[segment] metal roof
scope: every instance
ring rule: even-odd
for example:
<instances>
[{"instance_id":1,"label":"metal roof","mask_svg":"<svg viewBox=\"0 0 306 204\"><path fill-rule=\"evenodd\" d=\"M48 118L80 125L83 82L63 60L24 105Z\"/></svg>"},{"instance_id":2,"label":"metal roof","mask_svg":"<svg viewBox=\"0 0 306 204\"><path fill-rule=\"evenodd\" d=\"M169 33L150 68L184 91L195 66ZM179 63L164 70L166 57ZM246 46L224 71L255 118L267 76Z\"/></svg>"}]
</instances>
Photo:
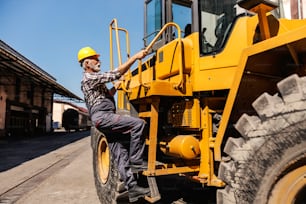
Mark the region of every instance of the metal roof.
<instances>
[{"instance_id":1,"label":"metal roof","mask_svg":"<svg viewBox=\"0 0 306 204\"><path fill-rule=\"evenodd\" d=\"M57 83L55 78L33 63L1 40L0 41L0 72L1 76L9 75L13 74L23 78L27 78L37 85L42 85L49 88L53 90L53 92L62 96L69 98L78 100L83 101L83 99L68 90L58 83Z\"/></svg>"}]
</instances>

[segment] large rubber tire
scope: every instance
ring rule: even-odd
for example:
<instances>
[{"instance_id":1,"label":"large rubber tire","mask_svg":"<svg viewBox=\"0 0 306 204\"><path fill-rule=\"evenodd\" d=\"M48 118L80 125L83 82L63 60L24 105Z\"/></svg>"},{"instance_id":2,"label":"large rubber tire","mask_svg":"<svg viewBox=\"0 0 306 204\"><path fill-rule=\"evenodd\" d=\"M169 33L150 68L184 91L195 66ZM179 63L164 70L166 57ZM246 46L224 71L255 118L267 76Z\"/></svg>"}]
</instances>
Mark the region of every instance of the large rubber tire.
<instances>
[{"instance_id":1,"label":"large rubber tire","mask_svg":"<svg viewBox=\"0 0 306 204\"><path fill-rule=\"evenodd\" d=\"M97 194L101 203L102 204L117 204L121 202L121 201L126 203L125 201L127 197L127 192L124 187L124 183L120 179L117 166L113 159L111 155L109 146L106 137L101 132L94 128L91 134L92 138L93 158L93 167L95 183Z\"/></svg>"},{"instance_id":2,"label":"large rubber tire","mask_svg":"<svg viewBox=\"0 0 306 204\"><path fill-rule=\"evenodd\" d=\"M239 204L250 203L263 204L267 203L271 204L278 203L292 203L301 204L306 202L306 99L306 77L300 78L296 75L292 75L277 84L279 90L282 97L276 95L272 96L266 93L262 94L252 105L259 116L249 116L245 114L238 120L235 126L242 137L238 138L229 138L225 146L224 151L229 157L223 159L220 165L218 176L226 182L227 186L223 189L217 191L217 203L222 204L235 203Z\"/></svg>"}]
</instances>

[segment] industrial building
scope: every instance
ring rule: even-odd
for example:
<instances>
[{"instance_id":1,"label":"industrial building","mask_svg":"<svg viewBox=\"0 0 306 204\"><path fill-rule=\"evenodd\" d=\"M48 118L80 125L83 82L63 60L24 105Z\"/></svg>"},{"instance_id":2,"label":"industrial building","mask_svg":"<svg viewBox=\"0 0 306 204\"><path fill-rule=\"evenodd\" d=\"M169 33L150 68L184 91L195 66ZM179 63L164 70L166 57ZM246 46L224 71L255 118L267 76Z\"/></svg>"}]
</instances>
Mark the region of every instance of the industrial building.
<instances>
[{"instance_id":1,"label":"industrial building","mask_svg":"<svg viewBox=\"0 0 306 204\"><path fill-rule=\"evenodd\" d=\"M82 101L82 99L65 88L61 85L57 83L55 78L33 63L4 42L0 40L0 139L6 137L33 136L52 132L53 130L52 123L53 125L53 100L55 94L68 98Z\"/></svg>"}]
</instances>

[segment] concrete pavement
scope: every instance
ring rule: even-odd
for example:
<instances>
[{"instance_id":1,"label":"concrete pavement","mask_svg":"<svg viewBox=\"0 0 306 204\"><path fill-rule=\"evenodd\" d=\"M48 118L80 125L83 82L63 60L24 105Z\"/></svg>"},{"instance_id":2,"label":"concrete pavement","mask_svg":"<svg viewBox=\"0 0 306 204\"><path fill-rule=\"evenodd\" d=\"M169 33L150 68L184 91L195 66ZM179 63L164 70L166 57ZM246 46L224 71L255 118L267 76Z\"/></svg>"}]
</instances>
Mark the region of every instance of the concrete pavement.
<instances>
[{"instance_id":1,"label":"concrete pavement","mask_svg":"<svg viewBox=\"0 0 306 204\"><path fill-rule=\"evenodd\" d=\"M77 157L68 165L47 179L17 202L17 204L69 204L99 204L98 198L96 194L94 183L92 167L92 152L90 148L90 141L89 136L81 141L87 146L81 154Z\"/></svg>"},{"instance_id":2,"label":"concrete pavement","mask_svg":"<svg viewBox=\"0 0 306 204\"><path fill-rule=\"evenodd\" d=\"M90 144L89 130L88 132L65 133L53 135L47 137L33 138L6 144L0 141L0 204L9 204L13 203L20 204L100 204L96 191L94 183L92 160L92 152ZM196 185L183 177L173 175L169 177L158 177L157 180L162 198L158 203L160 204L181 203L204 204L215 204L215 189L203 189L201 185Z\"/></svg>"},{"instance_id":3,"label":"concrete pavement","mask_svg":"<svg viewBox=\"0 0 306 204\"><path fill-rule=\"evenodd\" d=\"M0 171L0 203L34 204L87 204L98 204L100 203L96 194L93 175L92 164L92 153L90 145L90 137L87 136L56 149L45 154L43 154L32 159L20 163L20 164L2 171ZM72 134L80 134L78 133L69 133ZM9 158L12 159L13 155Z\"/></svg>"}]
</instances>

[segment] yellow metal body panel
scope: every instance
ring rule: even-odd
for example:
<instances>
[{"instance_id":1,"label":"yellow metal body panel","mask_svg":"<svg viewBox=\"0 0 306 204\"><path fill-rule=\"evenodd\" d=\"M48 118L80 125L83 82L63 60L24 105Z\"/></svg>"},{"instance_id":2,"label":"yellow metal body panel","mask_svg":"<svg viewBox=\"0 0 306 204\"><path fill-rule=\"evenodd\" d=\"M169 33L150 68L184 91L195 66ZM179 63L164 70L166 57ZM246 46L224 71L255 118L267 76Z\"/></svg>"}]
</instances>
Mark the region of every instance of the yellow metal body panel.
<instances>
[{"instance_id":1,"label":"yellow metal body panel","mask_svg":"<svg viewBox=\"0 0 306 204\"><path fill-rule=\"evenodd\" d=\"M280 23L280 28L278 34L281 34L287 32L291 30L297 29L301 27L305 26L306 20L306 19L302 20L296 20L292 19L294 20L282 19L278 19Z\"/></svg>"},{"instance_id":2,"label":"yellow metal body panel","mask_svg":"<svg viewBox=\"0 0 306 204\"><path fill-rule=\"evenodd\" d=\"M245 72L246 65L248 58L258 53L261 53L267 50L271 50L274 48L283 46L288 49L288 54L290 51L287 46L292 44L293 49L300 52L305 52L306 48L293 45L292 43L300 40L304 40L304 46L306 43L306 21L304 21L304 26L289 32L283 33L277 36L264 41L258 43L244 50L241 54L240 60L228 97L224 110L217 135L215 144L214 148L215 158L217 161L221 161L221 146L225 132L227 128L228 121L232 110L235 99L236 98L240 83L243 77L243 73ZM258 61L254 63L259 63Z\"/></svg>"},{"instance_id":3,"label":"yellow metal body panel","mask_svg":"<svg viewBox=\"0 0 306 204\"><path fill-rule=\"evenodd\" d=\"M156 73L156 78L159 79L166 79L179 74L179 71L180 65L177 63L182 56L181 53L182 52L179 45L179 40L177 39L178 40L174 40L166 45L162 48L158 50L157 54L156 65L156 70L158 70ZM191 57L190 59L191 47L192 43L188 40L183 40L184 52L183 58L184 64L184 73L186 74L190 73L191 69Z\"/></svg>"},{"instance_id":4,"label":"yellow metal body panel","mask_svg":"<svg viewBox=\"0 0 306 204\"><path fill-rule=\"evenodd\" d=\"M161 169L157 169L153 172L150 170L149 169L143 172L143 175L148 176L159 176L175 174L184 173L192 173L200 171L198 166L194 166L178 167L172 166L168 168L166 167L165 167Z\"/></svg>"},{"instance_id":5,"label":"yellow metal body panel","mask_svg":"<svg viewBox=\"0 0 306 204\"><path fill-rule=\"evenodd\" d=\"M184 90L178 90L173 87L177 84L176 83L164 81L154 81L150 83L146 83L147 86L138 86L128 89L131 91L127 94L129 100L134 100L147 97L159 95L160 96L192 96L192 88L190 83L186 83L185 88Z\"/></svg>"},{"instance_id":6,"label":"yellow metal body panel","mask_svg":"<svg viewBox=\"0 0 306 204\"><path fill-rule=\"evenodd\" d=\"M257 18L242 18L235 23L237 24L232 32L224 49L221 53L214 55L200 57L194 56L196 58L194 60L195 64L193 67L191 75L191 79L194 91L201 91L214 90L229 89L232 85L233 81L241 55L242 51L247 47L251 45L254 31L257 23Z\"/></svg>"},{"instance_id":7,"label":"yellow metal body panel","mask_svg":"<svg viewBox=\"0 0 306 204\"><path fill-rule=\"evenodd\" d=\"M157 140L158 122L158 115L160 98L158 97L153 97L151 103L151 114L150 127L149 134L148 160L148 172L151 172L149 173L154 174L155 168L156 156Z\"/></svg>"},{"instance_id":8,"label":"yellow metal body panel","mask_svg":"<svg viewBox=\"0 0 306 204\"><path fill-rule=\"evenodd\" d=\"M143 65L146 69L131 76L126 75L127 87L127 98L132 102L136 102L141 105L146 106L150 105L151 109L147 111L140 112L138 116L150 118L150 130L149 137L146 142L149 147L148 154L148 170L143 173L146 175L164 175L178 173L198 172L197 177L199 181L208 185L221 186L225 185L222 181L218 180L214 174L214 162L221 160L221 145L226 132L241 81L247 71L246 64L250 63L250 67L254 67L258 61L253 62L248 62L249 58L256 54L282 46L289 54L297 65L299 63L298 52L306 52L306 48L299 45L306 45L306 20L294 21L290 21L283 19L278 20L279 28L276 33L271 33L271 38L254 44L254 37L256 28L258 25L258 16L248 17L239 18L230 34L225 47L221 52L214 55L204 56L200 56L199 33L194 33L185 38L181 41L184 48L184 52L181 51L178 45L180 41L175 40L157 50L155 64L150 67L148 59ZM198 100L196 108L191 108L198 113L191 113L199 122L191 121L192 126L198 128L200 133L200 138L199 143L200 151L199 166L195 167L188 166L182 167L171 167L165 166L161 169L156 169L156 152L158 140L158 132L159 120L158 122L160 99L161 96L178 97L194 97L194 101ZM229 91L227 96L222 99L224 104L221 111L222 117L217 134L213 135L212 129L211 106L214 102L214 99L203 96L200 102L198 92L212 92L217 90L225 90ZM183 81L182 88L177 88L177 84L181 82L181 73L179 64L183 62ZM304 42L300 44L295 44L291 42L300 40ZM124 96L120 96L119 100L123 100Z\"/></svg>"}]
</instances>

